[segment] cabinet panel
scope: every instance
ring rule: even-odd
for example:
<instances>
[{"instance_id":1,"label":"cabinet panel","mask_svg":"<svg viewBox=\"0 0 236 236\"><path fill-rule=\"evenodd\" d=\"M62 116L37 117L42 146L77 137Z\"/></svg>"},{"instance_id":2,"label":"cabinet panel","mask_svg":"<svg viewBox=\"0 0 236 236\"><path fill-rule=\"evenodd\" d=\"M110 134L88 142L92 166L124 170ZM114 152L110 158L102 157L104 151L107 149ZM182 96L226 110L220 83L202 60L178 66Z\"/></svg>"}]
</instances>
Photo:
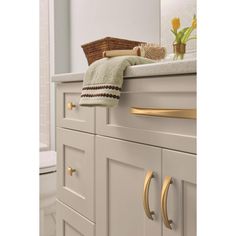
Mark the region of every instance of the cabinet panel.
<instances>
[{"instance_id":1,"label":"cabinet panel","mask_svg":"<svg viewBox=\"0 0 236 236\"><path fill-rule=\"evenodd\" d=\"M75 211L59 201L57 201L56 209L57 223L57 236L95 236L95 227L94 223L91 222L79 214Z\"/></svg>"},{"instance_id":2,"label":"cabinet panel","mask_svg":"<svg viewBox=\"0 0 236 236\"><path fill-rule=\"evenodd\" d=\"M170 185L168 194L167 203L168 218L174 222L171 225L172 229L168 229L164 224L163 227L163 236L196 236L196 156L194 155L172 151L167 150L163 150L163 181L168 176L172 177L173 183Z\"/></svg>"},{"instance_id":3,"label":"cabinet panel","mask_svg":"<svg viewBox=\"0 0 236 236\"><path fill-rule=\"evenodd\" d=\"M57 128L57 148L58 162L57 166L58 184L58 197L60 200L91 220L94 220L94 135L83 133L77 131L73 131L60 128Z\"/></svg>"},{"instance_id":4,"label":"cabinet panel","mask_svg":"<svg viewBox=\"0 0 236 236\"><path fill-rule=\"evenodd\" d=\"M82 82L78 83L62 83L57 85L57 97L56 101L57 115L57 126L60 127L78 130L81 131L89 132L93 133L95 130L95 108L89 107L83 107L79 106L79 102L81 94L82 86Z\"/></svg>"},{"instance_id":5,"label":"cabinet panel","mask_svg":"<svg viewBox=\"0 0 236 236\"><path fill-rule=\"evenodd\" d=\"M151 78L145 78L125 79L122 89L119 104L116 108L104 108L100 107L96 108L96 132L101 135L149 144L162 147L194 153L196 152L196 120L192 119L173 118L139 115L131 114L131 107L142 108L169 109L196 109L196 75L178 75L180 76L175 76Z\"/></svg>"},{"instance_id":6,"label":"cabinet panel","mask_svg":"<svg viewBox=\"0 0 236 236\"><path fill-rule=\"evenodd\" d=\"M161 149L134 143L97 136L96 139L96 235L99 236L146 236L161 235L161 221L159 201L160 201L161 169ZM154 211L153 220L148 219L144 212L143 203L144 180L148 170L152 170L154 175L151 181L149 192L149 202L151 211Z\"/></svg>"}]
</instances>

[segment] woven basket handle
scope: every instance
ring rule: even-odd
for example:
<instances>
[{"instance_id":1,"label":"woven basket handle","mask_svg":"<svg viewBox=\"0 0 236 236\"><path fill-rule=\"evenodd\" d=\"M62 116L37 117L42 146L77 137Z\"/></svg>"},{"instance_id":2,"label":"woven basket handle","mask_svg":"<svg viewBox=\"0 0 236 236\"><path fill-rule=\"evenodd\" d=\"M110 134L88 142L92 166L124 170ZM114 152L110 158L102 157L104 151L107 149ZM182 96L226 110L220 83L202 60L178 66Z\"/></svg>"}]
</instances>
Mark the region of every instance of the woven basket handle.
<instances>
[{"instance_id":1,"label":"woven basket handle","mask_svg":"<svg viewBox=\"0 0 236 236\"><path fill-rule=\"evenodd\" d=\"M126 50L108 50L103 52L103 57L107 57L109 58L119 56L141 56L141 53L140 48L136 48L138 49Z\"/></svg>"}]
</instances>

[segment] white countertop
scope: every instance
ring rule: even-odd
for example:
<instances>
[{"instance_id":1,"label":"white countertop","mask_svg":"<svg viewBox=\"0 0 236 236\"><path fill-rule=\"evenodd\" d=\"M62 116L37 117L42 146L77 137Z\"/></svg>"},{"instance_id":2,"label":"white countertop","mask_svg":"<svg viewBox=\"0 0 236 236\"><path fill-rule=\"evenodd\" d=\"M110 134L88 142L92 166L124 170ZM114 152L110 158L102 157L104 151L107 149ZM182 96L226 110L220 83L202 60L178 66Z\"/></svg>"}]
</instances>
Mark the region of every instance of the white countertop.
<instances>
[{"instance_id":1,"label":"white countertop","mask_svg":"<svg viewBox=\"0 0 236 236\"><path fill-rule=\"evenodd\" d=\"M171 55L164 60L156 63L150 64L141 65L129 66L126 70L124 74L124 78L150 77L153 76L174 75L181 74L192 74L196 73L196 57L190 57L183 60L175 60L174 62ZM52 76L52 81L55 82L70 82L83 81L84 73L67 73L63 74L59 74Z\"/></svg>"}]
</instances>

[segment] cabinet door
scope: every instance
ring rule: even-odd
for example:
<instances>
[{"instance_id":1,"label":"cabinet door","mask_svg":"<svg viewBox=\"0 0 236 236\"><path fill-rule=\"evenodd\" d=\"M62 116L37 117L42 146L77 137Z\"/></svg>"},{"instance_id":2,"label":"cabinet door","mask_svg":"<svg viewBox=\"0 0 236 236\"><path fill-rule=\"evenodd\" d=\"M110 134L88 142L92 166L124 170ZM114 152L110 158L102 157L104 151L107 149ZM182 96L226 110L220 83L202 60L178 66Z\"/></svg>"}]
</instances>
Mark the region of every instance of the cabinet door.
<instances>
[{"instance_id":1,"label":"cabinet door","mask_svg":"<svg viewBox=\"0 0 236 236\"><path fill-rule=\"evenodd\" d=\"M94 236L95 234L95 227L94 223L88 220L69 207L59 201L57 201L56 208L56 212L57 222L56 226L57 236Z\"/></svg>"},{"instance_id":2,"label":"cabinet door","mask_svg":"<svg viewBox=\"0 0 236 236\"><path fill-rule=\"evenodd\" d=\"M60 128L57 128L57 155L58 159L57 166L57 178L58 192L57 196L60 200L91 220L94 220L94 135L89 134Z\"/></svg>"},{"instance_id":3,"label":"cabinet door","mask_svg":"<svg viewBox=\"0 0 236 236\"><path fill-rule=\"evenodd\" d=\"M155 147L108 138L97 136L96 139L96 236L161 236L161 223L160 206L161 164L161 149ZM148 171L153 171L153 177L150 182L149 197L147 197L150 211L154 211L153 220L149 219L145 213L144 208L148 204L143 204L144 182L147 178Z\"/></svg>"},{"instance_id":4,"label":"cabinet door","mask_svg":"<svg viewBox=\"0 0 236 236\"><path fill-rule=\"evenodd\" d=\"M167 204L166 211L164 210L167 216L166 219L174 221L170 225L172 229L169 229L165 224L163 219L163 236L196 236L196 156L194 155L179 152L166 150L163 150L163 168L162 172L163 176L162 196L162 200L161 208L165 209L164 205L165 203L165 195ZM168 181L168 178L172 180L172 182L169 186L169 190L165 185ZM167 194L163 194L165 189Z\"/></svg>"}]
</instances>

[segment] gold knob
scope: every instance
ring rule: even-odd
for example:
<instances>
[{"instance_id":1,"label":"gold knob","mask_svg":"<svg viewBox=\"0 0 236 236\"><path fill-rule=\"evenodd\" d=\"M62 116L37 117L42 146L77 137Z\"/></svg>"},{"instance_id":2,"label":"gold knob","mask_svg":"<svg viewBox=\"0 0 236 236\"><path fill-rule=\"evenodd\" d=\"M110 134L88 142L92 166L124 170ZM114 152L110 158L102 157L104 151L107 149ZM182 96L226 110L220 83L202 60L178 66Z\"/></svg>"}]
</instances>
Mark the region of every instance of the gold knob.
<instances>
[{"instance_id":1,"label":"gold knob","mask_svg":"<svg viewBox=\"0 0 236 236\"><path fill-rule=\"evenodd\" d=\"M67 168L68 174L68 175L72 176L75 171L76 173L76 169L74 169L70 167Z\"/></svg>"},{"instance_id":2,"label":"gold knob","mask_svg":"<svg viewBox=\"0 0 236 236\"><path fill-rule=\"evenodd\" d=\"M77 106L71 102L68 102L67 105L68 110L71 110Z\"/></svg>"}]
</instances>

